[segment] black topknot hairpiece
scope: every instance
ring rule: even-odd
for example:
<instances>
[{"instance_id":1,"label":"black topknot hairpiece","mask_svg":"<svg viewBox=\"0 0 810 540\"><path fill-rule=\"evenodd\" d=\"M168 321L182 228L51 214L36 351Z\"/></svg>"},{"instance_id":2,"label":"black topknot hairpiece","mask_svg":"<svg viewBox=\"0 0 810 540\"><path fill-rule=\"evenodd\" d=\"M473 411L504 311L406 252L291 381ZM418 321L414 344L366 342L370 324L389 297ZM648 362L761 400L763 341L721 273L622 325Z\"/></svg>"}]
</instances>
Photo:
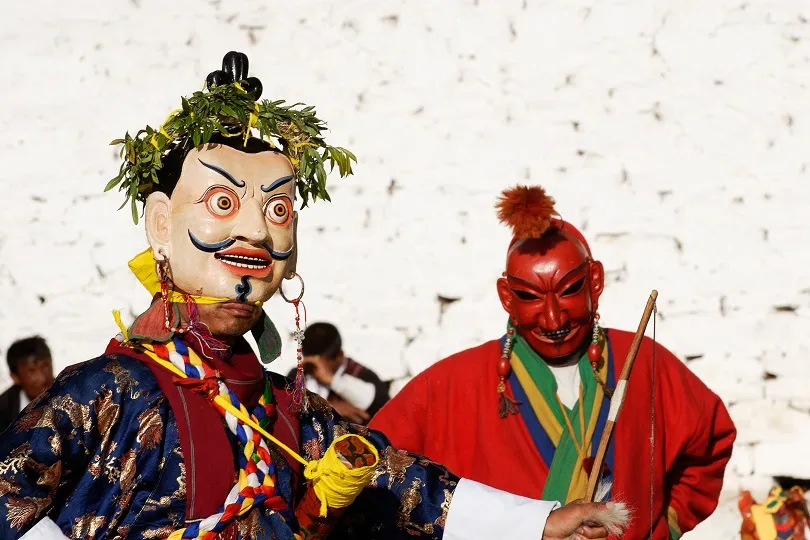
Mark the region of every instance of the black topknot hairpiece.
<instances>
[{"instance_id":1,"label":"black topknot hairpiece","mask_svg":"<svg viewBox=\"0 0 810 540\"><path fill-rule=\"evenodd\" d=\"M248 77L249 61L247 57L244 53L234 51L230 51L223 58L222 65L222 69L210 73L206 79L206 88L211 89L215 87L228 84L239 83L242 88L256 100L260 99L263 89L261 82L257 77Z\"/></svg>"}]
</instances>

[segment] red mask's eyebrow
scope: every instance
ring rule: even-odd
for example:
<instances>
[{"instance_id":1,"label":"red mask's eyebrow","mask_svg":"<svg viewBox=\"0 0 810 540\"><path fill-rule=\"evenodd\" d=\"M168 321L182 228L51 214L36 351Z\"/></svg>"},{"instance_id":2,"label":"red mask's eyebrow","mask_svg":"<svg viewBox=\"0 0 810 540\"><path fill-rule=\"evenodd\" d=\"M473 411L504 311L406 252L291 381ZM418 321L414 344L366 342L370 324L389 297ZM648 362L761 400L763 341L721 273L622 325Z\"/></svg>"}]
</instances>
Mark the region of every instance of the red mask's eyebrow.
<instances>
[{"instance_id":1,"label":"red mask's eyebrow","mask_svg":"<svg viewBox=\"0 0 810 540\"><path fill-rule=\"evenodd\" d=\"M525 286L529 287L533 289L538 290L538 286L537 285L526 280L510 274L506 274L505 276L508 280L512 280L516 281Z\"/></svg>"},{"instance_id":2,"label":"red mask's eyebrow","mask_svg":"<svg viewBox=\"0 0 810 540\"><path fill-rule=\"evenodd\" d=\"M570 276L575 274L580 271L588 265L589 261L584 261L583 263L571 270L559 280L557 281L557 285L555 289L559 287L560 284L565 282Z\"/></svg>"},{"instance_id":3,"label":"red mask's eyebrow","mask_svg":"<svg viewBox=\"0 0 810 540\"><path fill-rule=\"evenodd\" d=\"M505 274L505 277L509 280L513 280L518 282L523 285L531 288L535 290L540 290L537 285L531 282L513 275L509 274ZM582 263L568 272L561 278L557 282L558 285L563 282L570 276L581 270L588 265L589 261L586 260Z\"/></svg>"}]
</instances>

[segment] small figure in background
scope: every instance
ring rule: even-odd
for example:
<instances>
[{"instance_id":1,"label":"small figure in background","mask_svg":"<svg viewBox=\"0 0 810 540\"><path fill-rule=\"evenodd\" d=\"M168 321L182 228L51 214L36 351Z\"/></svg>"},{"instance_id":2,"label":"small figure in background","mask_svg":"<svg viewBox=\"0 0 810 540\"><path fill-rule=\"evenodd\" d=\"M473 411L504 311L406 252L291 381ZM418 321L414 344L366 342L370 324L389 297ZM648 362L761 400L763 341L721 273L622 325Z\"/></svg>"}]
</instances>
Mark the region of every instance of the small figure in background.
<instances>
[{"instance_id":1,"label":"small figure in background","mask_svg":"<svg viewBox=\"0 0 810 540\"><path fill-rule=\"evenodd\" d=\"M756 503L749 491L744 491L741 496L738 505L743 518L740 534L742 540L806 540L806 526L810 526L810 515L803 491L800 487L793 487L788 492L779 487L774 487L770 492L768 498L761 504Z\"/></svg>"},{"instance_id":2,"label":"small figure in background","mask_svg":"<svg viewBox=\"0 0 810 540\"><path fill-rule=\"evenodd\" d=\"M7 427L29 403L50 387L54 381L51 352L45 340L39 336L35 336L16 341L9 348L7 354L7 363L14 385L0 396L0 432L4 431Z\"/></svg>"},{"instance_id":3,"label":"small figure in background","mask_svg":"<svg viewBox=\"0 0 810 540\"><path fill-rule=\"evenodd\" d=\"M309 326L306 330L302 347L304 368L307 379L307 389L325 398L338 413L353 422L364 425L389 399L389 382L382 381L376 373L345 355L342 349L342 339L337 328L330 323L320 322ZM295 369L287 377L295 378Z\"/></svg>"}]
</instances>

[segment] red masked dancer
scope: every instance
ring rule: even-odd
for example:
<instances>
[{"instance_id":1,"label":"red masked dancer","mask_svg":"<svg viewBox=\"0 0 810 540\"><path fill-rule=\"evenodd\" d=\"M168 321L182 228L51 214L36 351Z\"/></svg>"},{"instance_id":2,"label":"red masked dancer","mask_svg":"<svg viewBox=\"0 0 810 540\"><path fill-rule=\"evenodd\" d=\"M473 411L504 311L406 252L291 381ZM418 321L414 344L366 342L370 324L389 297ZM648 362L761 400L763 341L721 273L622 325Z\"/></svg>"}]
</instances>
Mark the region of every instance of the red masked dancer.
<instances>
[{"instance_id":1,"label":"red masked dancer","mask_svg":"<svg viewBox=\"0 0 810 540\"><path fill-rule=\"evenodd\" d=\"M518 187L505 191L498 204L499 218L513 229L514 237L507 251L506 270L497 283L498 296L509 317L505 336L445 358L415 378L373 418L370 427L386 432L395 445L442 462L459 475L527 497L571 501L585 496L587 478L608 416L610 399L630 346L634 333L599 326L598 302L604 287L604 269L577 228L557 217L553 201L541 187ZM636 511L626 538L678 538L711 514L716 506L737 431L720 399L664 347L644 337L628 386L625 401L608 450L603 475L610 487L605 496L626 502Z\"/></svg>"}]
</instances>

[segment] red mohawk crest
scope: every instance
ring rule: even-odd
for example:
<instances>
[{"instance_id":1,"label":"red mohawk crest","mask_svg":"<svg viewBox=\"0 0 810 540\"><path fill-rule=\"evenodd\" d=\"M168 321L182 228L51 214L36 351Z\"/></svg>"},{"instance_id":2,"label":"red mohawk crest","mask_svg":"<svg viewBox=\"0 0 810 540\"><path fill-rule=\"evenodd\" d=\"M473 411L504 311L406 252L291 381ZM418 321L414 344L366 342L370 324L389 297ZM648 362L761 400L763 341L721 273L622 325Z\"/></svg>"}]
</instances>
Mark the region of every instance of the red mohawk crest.
<instances>
[{"instance_id":1,"label":"red mohawk crest","mask_svg":"<svg viewBox=\"0 0 810 540\"><path fill-rule=\"evenodd\" d=\"M496 206L499 220L511 227L516 238L539 238L548 230L557 214L554 207L555 202L541 186L516 186L503 192Z\"/></svg>"}]
</instances>

